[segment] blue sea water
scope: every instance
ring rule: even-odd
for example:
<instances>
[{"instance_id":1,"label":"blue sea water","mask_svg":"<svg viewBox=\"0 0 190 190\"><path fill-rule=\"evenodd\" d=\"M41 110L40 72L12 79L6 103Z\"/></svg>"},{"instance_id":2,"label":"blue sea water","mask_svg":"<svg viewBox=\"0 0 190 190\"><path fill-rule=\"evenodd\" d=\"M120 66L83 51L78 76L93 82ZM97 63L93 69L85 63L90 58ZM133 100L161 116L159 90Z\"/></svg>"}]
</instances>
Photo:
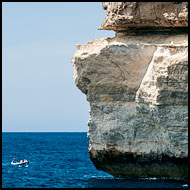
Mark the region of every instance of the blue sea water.
<instances>
[{"instance_id":1,"label":"blue sea water","mask_svg":"<svg viewBox=\"0 0 190 190\"><path fill-rule=\"evenodd\" d=\"M182 181L168 180L151 178L147 179L118 179L102 171L97 170L89 158L88 149L89 141L87 137L87 133L11 133L2 132L2 188L188 188L186 182ZM18 162L19 161L25 159L29 160L29 167L23 167L13 166L10 164L14 156Z\"/></svg>"}]
</instances>

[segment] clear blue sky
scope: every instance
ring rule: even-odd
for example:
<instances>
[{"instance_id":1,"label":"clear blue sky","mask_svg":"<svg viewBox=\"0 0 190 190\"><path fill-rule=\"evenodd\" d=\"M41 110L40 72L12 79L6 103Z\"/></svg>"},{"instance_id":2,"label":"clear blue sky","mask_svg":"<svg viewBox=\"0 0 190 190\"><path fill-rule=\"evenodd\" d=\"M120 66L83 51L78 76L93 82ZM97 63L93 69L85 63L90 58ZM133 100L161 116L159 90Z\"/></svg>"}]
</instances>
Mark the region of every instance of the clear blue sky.
<instances>
[{"instance_id":1,"label":"clear blue sky","mask_svg":"<svg viewBox=\"0 0 190 190\"><path fill-rule=\"evenodd\" d=\"M3 105L2 110L2 116L3 132L76 132L87 132L88 127L87 124L89 117L88 111L90 108L85 95L75 86L73 76L73 68L71 62L72 57L76 49L76 44L85 44L89 41L105 37L114 37L114 31L103 31L97 29L104 20L105 13L100 2L40 2L24 2L4 2L2 5L2 30L3 66L2 64L3 78L2 101Z\"/></svg>"}]
</instances>

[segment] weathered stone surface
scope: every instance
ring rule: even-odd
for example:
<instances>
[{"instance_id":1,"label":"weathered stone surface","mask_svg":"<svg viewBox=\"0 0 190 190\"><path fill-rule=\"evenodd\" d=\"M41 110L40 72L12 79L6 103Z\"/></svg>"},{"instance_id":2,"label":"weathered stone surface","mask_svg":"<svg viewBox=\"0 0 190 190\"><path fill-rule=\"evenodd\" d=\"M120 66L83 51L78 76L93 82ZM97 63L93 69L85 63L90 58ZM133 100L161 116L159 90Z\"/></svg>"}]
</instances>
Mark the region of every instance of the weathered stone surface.
<instances>
[{"instance_id":1,"label":"weathered stone surface","mask_svg":"<svg viewBox=\"0 0 190 190\"><path fill-rule=\"evenodd\" d=\"M111 169L103 161L101 166L101 161L95 161L95 159L100 160L100 151L109 154L106 149L113 148L124 154L131 153L136 153L140 155L155 155L159 157L163 155L169 158L186 159L188 154L187 149L188 143L187 128L187 71L187 35L167 36L166 35L151 36L124 36L126 35L109 39L102 39L90 42L86 45L79 45L72 61L74 68L74 77L76 85L86 94L91 107L90 115L88 136L90 140L89 152L99 152L92 154L92 159L95 164L98 163L97 167L109 172L114 175L123 176L124 174L132 176L139 175L131 171L140 171L139 176L144 177L148 175L156 177L163 177L163 173L167 170L165 176L178 178L185 176L187 165L180 166L174 163L170 164L158 160L156 161L161 163L160 172L154 168L155 164L148 164L150 172L142 170L138 164L134 163L129 163L133 170L117 173L122 170ZM183 175L179 174L183 169ZM117 167L121 160L118 160Z\"/></svg>"},{"instance_id":2,"label":"weathered stone surface","mask_svg":"<svg viewBox=\"0 0 190 190\"><path fill-rule=\"evenodd\" d=\"M111 30L120 31L127 30L130 28L148 27L149 28L155 27L159 28L182 27L188 27L188 2L103 2L103 7L106 11L106 16L104 21L99 29Z\"/></svg>"},{"instance_id":3,"label":"weathered stone surface","mask_svg":"<svg viewBox=\"0 0 190 190\"><path fill-rule=\"evenodd\" d=\"M178 33L172 29L170 33L164 32L135 33L122 32L118 32L114 38L104 38L92 41L87 44L77 46L78 49L72 59L72 63L74 68L74 78L76 86L86 95L91 107L90 114L88 136L90 140L89 145L89 151L90 157L97 169L103 170L117 177L162 177L176 179L187 179L188 171L187 161L188 153L188 110L187 106L188 102L188 35L177 29ZM185 3L173 3L170 5L181 6L185 6ZM113 3L104 4L103 6L108 6ZM136 3L130 2L131 6ZM162 8L169 4L165 3ZM182 25L185 26L185 20Z\"/></svg>"}]
</instances>

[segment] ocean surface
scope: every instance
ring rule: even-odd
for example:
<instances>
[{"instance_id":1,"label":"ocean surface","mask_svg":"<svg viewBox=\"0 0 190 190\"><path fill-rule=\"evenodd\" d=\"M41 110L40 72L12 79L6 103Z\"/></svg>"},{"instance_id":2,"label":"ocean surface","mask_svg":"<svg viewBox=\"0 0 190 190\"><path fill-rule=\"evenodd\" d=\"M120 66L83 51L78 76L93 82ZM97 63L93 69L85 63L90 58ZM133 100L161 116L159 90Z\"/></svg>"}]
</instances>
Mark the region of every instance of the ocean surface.
<instances>
[{"instance_id":1,"label":"ocean surface","mask_svg":"<svg viewBox=\"0 0 190 190\"><path fill-rule=\"evenodd\" d=\"M150 178L148 179L121 179L115 178L105 172L97 170L89 158L88 149L89 141L87 137L87 133L50 133L10 133L2 132L2 188L188 188L187 183L183 181L179 181ZM29 167L24 167L12 166L11 162L14 157L19 161L25 159L29 160Z\"/></svg>"}]
</instances>

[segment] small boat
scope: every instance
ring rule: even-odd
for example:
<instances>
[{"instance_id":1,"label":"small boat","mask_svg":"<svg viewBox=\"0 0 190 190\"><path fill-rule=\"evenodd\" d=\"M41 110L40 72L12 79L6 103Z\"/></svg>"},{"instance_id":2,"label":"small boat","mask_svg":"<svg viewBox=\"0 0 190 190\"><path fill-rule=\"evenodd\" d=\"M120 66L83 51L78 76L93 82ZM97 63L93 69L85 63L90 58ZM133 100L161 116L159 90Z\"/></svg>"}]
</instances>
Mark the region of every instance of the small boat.
<instances>
[{"instance_id":1,"label":"small boat","mask_svg":"<svg viewBox=\"0 0 190 190\"><path fill-rule=\"evenodd\" d=\"M28 167L29 163L28 161L26 162L13 162L12 160L11 165L16 165L20 167Z\"/></svg>"},{"instance_id":2,"label":"small boat","mask_svg":"<svg viewBox=\"0 0 190 190\"><path fill-rule=\"evenodd\" d=\"M11 165L22 165L22 163L18 162L11 162Z\"/></svg>"}]
</instances>

